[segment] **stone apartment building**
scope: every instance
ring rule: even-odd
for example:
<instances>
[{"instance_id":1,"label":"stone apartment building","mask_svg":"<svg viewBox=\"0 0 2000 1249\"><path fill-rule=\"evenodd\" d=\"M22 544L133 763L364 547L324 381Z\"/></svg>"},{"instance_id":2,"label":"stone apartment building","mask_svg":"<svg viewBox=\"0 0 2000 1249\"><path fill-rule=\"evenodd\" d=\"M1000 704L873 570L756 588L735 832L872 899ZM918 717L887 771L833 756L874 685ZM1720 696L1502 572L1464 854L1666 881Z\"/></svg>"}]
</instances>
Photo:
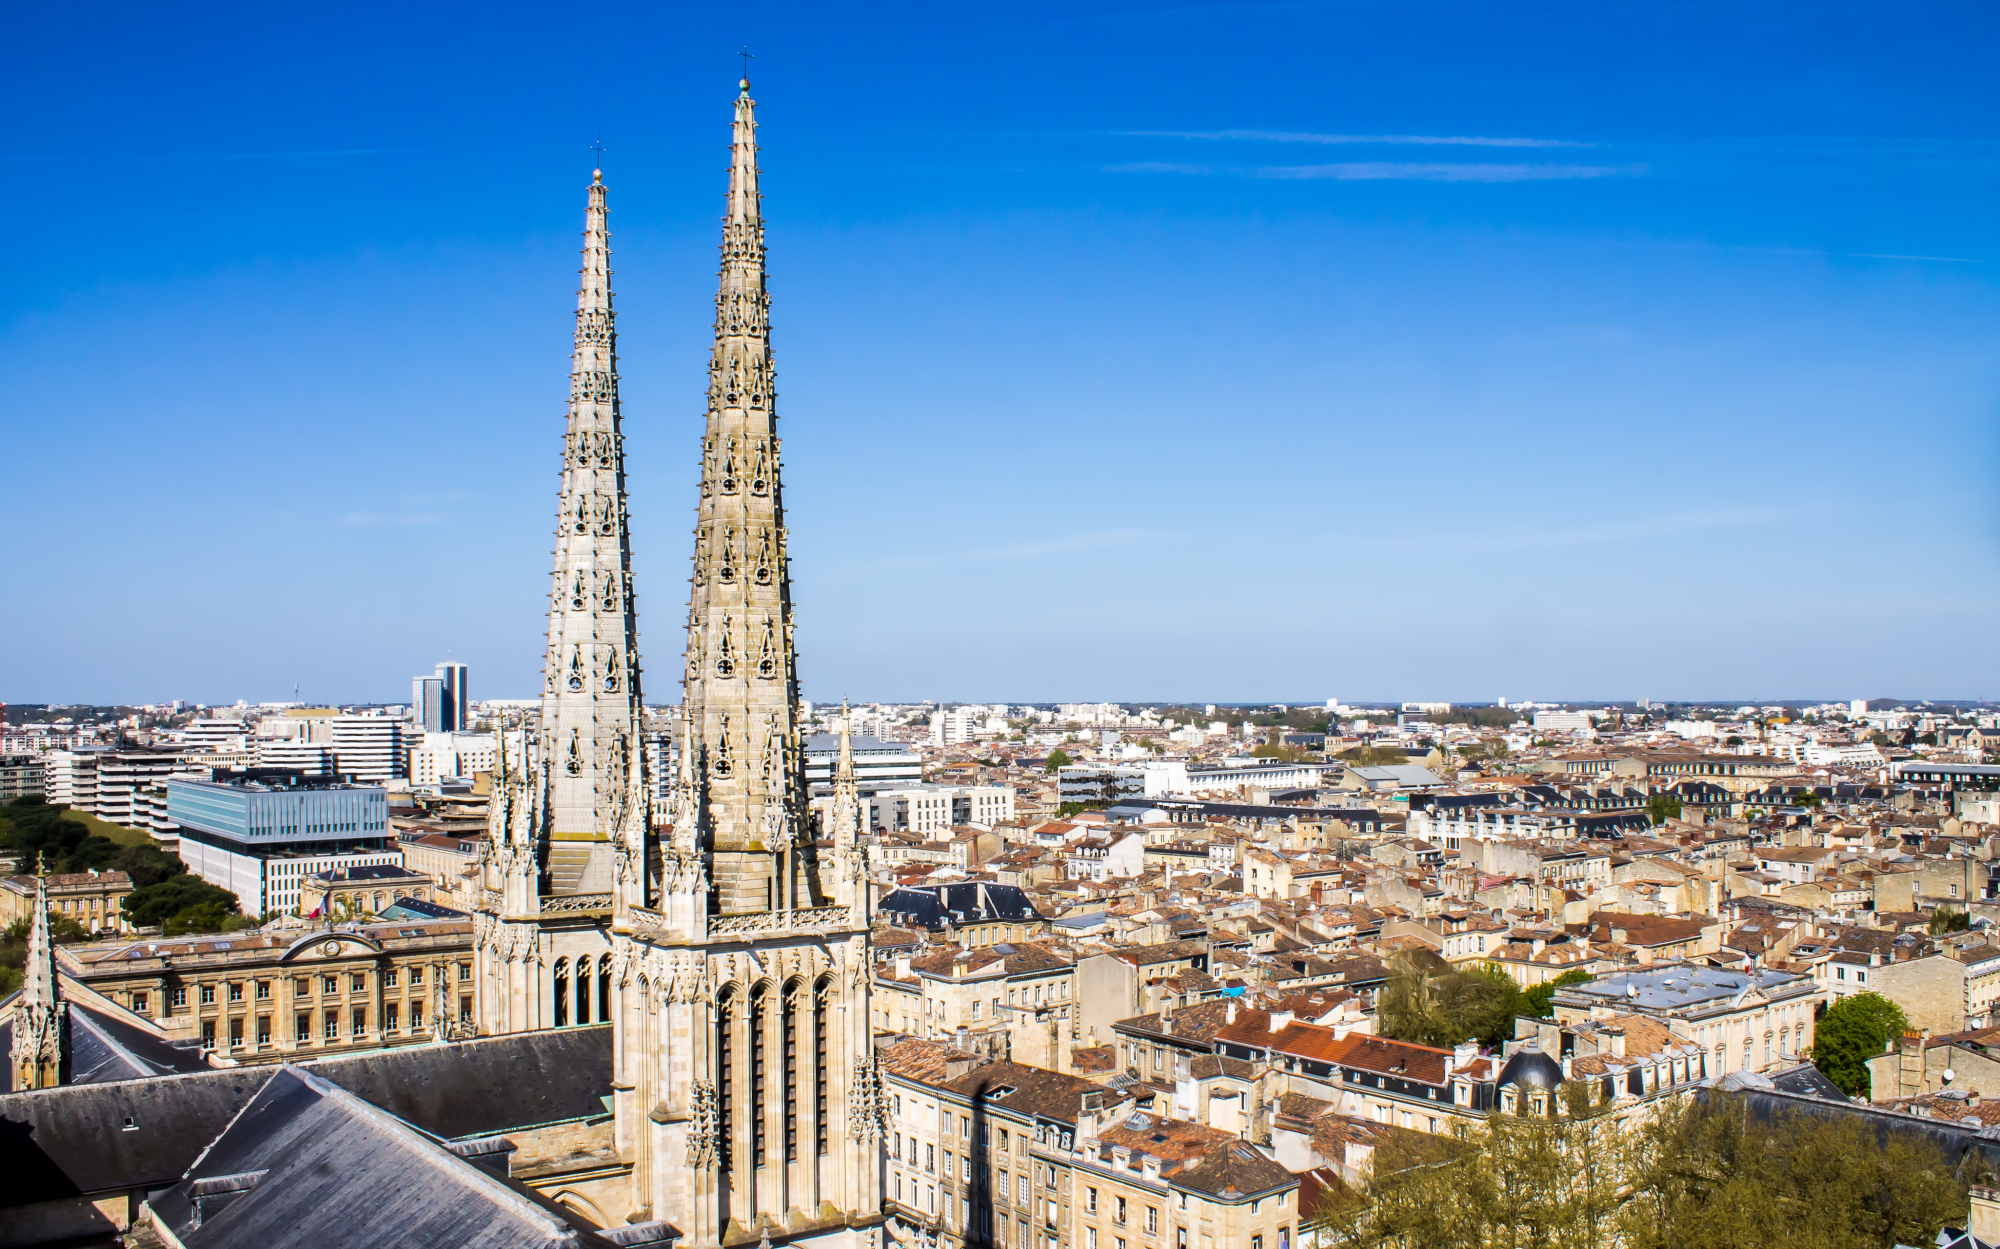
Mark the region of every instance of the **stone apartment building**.
<instances>
[{"instance_id":1,"label":"stone apartment building","mask_svg":"<svg viewBox=\"0 0 2000 1249\"><path fill-rule=\"evenodd\" d=\"M969 1244L1055 1249L1073 1244L1071 1172L1077 1145L1077 1116L1084 1099L1099 1087L1083 1078L964 1052L938 1040L904 1039L882 1045L880 1055L887 1112L885 1206L892 1217L923 1231L925 1240L941 1249L958 1249Z\"/></svg>"},{"instance_id":2,"label":"stone apartment building","mask_svg":"<svg viewBox=\"0 0 2000 1249\"><path fill-rule=\"evenodd\" d=\"M1990 873L1987 863L1975 858L1954 856L1922 859L1911 871L1878 873L1874 881L1874 899L1876 912L1913 912L1939 905L1963 905L1987 896Z\"/></svg>"},{"instance_id":3,"label":"stone apartment building","mask_svg":"<svg viewBox=\"0 0 2000 1249\"><path fill-rule=\"evenodd\" d=\"M128 875L122 871L101 872L93 869L82 873L54 874L46 877L50 909L73 920L88 932L126 933L133 929L121 908L122 899L133 891ZM32 917L36 892L36 878L30 874L0 879L0 929Z\"/></svg>"},{"instance_id":4,"label":"stone apartment building","mask_svg":"<svg viewBox=\"0 0 2000 1249\"><path fill-rule=\"evenodd\" d=\"M448 1035L469 1035L473 1010L471 926L470 922L364 926L60 946L57 955L61 972L152 1022L177 1041L199 1038L202 1049L244 1063L288 1061L324 1054L429 1041L442 1020Z\"/></svg>"},{"instance_id":5,"label":"stone apartment building","mask_svg":"<svg viewBox=\"0 0 2000 1249\"><path fill-rule=\"evenodd\" d=\"M1065 1070L1077 1023L1073 960L1046 944L1003 944L973 948L936 947L920 952L898 952L876 965L874 1013L877 1030L910 1034L927 1039L954 1039L960 1049Z\"/></svg>"},{"instance_id":6,"label":"stone apartment building","mask_svg":"<svg viewBox=\"0 0 2000 1249\"><path fill-rule=\"evenodd\" d=\"M1078 1005L1079 1045L1110 1044L1117 1021L1158 1010L1168 995L1176 992L1171 983L1184 970L1207 972L1211 953L1206 941L1178 941L1134 947L1083 957L1075 967L1075 991Z\"/></svg>"},{"instance_id":7,"label":"stone apartment building","mask_svg":"<svg viewBox=\"0 0 2000 1249\"><path fill-rule=\"evenodd\" d=\"M1852 971L1857 991L1876 991L1896 1002L1904 1011L1912 1028L1939 1034L1986 1028L1994 1022L1994 1003L2000 999L2000 948L1986 944L1982 934L1945 941L1936 952L1905 960L1880 961L1878 965L1845 967L1837 957L1836 971Z\"/></svg>"}]
</instances>

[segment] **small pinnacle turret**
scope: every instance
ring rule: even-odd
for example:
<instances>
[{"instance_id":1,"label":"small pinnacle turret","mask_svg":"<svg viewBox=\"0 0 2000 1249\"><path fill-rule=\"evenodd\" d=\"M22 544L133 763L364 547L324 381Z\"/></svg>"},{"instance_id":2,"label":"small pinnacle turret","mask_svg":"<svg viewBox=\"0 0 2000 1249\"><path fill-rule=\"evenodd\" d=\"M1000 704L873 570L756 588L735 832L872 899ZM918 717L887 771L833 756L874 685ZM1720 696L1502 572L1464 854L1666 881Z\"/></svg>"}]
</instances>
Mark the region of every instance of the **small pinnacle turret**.
<instances>
[{"instance_id":1,"label":"small pinnacle turret","mask_svg":"<svg viewBox=\"0 0 2000 1249\"><path fill-rule=\"evenodd\" d=\"M14 1009L11 1054L14 1090L49 1088L66 1083L69 1077L68 1007L62 999L54 954L45 863L38 855L34 907L30 923L24 983Z\"/></svg>"}]
</instances>

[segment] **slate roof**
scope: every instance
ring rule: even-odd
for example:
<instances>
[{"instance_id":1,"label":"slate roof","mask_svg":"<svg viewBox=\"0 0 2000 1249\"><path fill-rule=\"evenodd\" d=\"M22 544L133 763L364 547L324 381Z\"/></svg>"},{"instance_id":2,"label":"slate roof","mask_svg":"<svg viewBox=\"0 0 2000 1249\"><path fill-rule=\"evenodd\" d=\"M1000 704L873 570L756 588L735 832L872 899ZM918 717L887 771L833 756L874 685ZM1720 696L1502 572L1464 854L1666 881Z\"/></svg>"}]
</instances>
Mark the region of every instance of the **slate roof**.
<instances>
[{"instance_id":1,"label":"slate roof","mask_svg":"<svg viewBox=\"0 0 2000 1249\"><path fill-rule=\"evenodd\" d=\"M614 1243L595 1234L593 1228L520 1184L499 1178L317 1074L288 1065L279 1068L170 1191L150 1201L156 1218L185 1249L263 1249L304 1239L324 1249L348 1246L448 1245L464 1249L528 1249L538 1245L601 1249Z\"/></svg>"},{"instance_id":2,"label":"slate roof","mask_svg":"<svg viewBox=\"0 0 2000 1249\"><path fill-rule=\"evenodd\" d=\"M876 912L908 926L940 931L951 925L997 921L1039 921L1042 917L1021 887L981 882L898 887L878 903Z\"/></svg>"},{"instance_id":3,"label":"slate roof","mask_svg":"<svg viewBox=\"0 0 2000 1249\"><path fill-rule=\"evenodd\" d=\"M71 1074L70 1084L83 1085L211 1069L197 1048L179 1048L120 1011L101 1009L91 1002L69 1001ZM11 1052L13 1022L11 1014L0 1020L0 1055ZM0 1071L0 1093L13 1092L13 1069L10 1063Z\"/></svg>"},{"instance_id":4,"label":"slate roof","mask_svg":"<svg viewBox=\"0 0 2000 1249\"><path fill-rule=\"evenodd\" d=\"M270 1077L272 1067L238 1067L159 1077L0 1095L0 1209L59 1196L165 1185L176 1180ZM606 1114L601 1097L611 1091L611 1024L511 1035L437 1046L412 1046L320 1060L312 1069L400 1118L444 1139L461 1139Z\"/></svg>"}]
</instances>

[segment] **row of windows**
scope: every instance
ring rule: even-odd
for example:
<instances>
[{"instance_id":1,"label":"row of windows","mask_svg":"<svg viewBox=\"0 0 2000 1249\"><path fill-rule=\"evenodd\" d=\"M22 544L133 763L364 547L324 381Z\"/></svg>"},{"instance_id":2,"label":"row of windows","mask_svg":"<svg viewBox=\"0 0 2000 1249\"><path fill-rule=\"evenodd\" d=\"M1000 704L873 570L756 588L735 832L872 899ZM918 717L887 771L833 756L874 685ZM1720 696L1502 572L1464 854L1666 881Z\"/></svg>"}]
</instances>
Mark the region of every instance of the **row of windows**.
<instances>
[{"instance_id":1,"label":"row of windows","mask_svg":"<svg viewBox=\"0 0 2000 1249\"><path fill-rule=\"evenodd\" d=\"M261 979L252 981L202 982L194 987L198 1004L204 1006L217 1004L219 991L228 1003L243 1002L248 995L259 1001L271 1000L273 980ZM321 996L338 996L342 991L343 975L323 975L318 977L293 977L294 998L311 996L316 978ZM169 1008L176 1011L185 1010L189 1001L189 985L175 985L166 992ZM369 989L366 973L350 973L345 976L349 993L365 993ZM138 990L130 992L130 1005L136 1013L145 1013L150 1003L149 991ZM398 988L403 969L390 967L381 972L383 988ZM409 988L422 988L426 984L423 966L407 967ZM471 964L459 963L458 980L471 980Z\"/></svg>"},{"instance_id":2,"label":"row of windows","mask_svg":"<svg viewBox=\"0 0 2000 1249\"><path fill-rule=\"evenodd\" d=\"M340 1010L325 1010L318 1018L320 1040L330 1044L340 1042L342 1018ZM400 1003L384 1004L379 1035L392 1039L402 1032ZM299 1011L294 1017L294 1040L297 1045L311 1045L314 1041L315 1014ZM349 1014L350 1039L356 1043L367 1039L370 1030L367 1008L354 1007ZM247 1049L246 1031L249 1021L240 1016L227 1019L229 1049L236 1050ZM272 1046L272 1016L260 1015L255 1018L257 1048ZM426 1029L424 1002L414 1001L409 1004L409 1030L413 1035ZM204 1052L217 1049L218 1019L202 1020L201 1035ZM472 998L460 998L460 1023L470 1025L473 1021Z\"/></svg>"}]
</instances>

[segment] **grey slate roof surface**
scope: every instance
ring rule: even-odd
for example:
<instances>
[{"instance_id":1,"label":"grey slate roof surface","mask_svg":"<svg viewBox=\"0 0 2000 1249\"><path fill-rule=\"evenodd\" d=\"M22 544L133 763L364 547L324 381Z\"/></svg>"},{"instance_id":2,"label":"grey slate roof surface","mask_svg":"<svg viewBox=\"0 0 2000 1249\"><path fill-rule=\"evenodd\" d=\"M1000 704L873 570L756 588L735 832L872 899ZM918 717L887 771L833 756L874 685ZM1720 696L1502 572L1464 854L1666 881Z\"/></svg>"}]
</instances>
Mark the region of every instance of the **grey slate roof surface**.
<instances>
[{"instance_id":1,"label":"grey slate roof surface","mask_svg":"<svg viewBox=\"0 0 2000 1249\"><path fill-rule=\"evenodd\" d=\"M365 1101L301 1067L281 1066L189 1170L186 1179L152 1202L156 1218L188 1249L272 1249L288 1245L310 1245L317 1249L388 1245L452 1249L551 1246L603 1249L611 1244L587 1225L519 1184L489 1174Z\"/></svg>"},{"instance_id":2,"label":"grey slate roof surface","mask_svg":"<svg viewBox=\"0 0 2000 1249\"><path fill-rule=\"evenodd\" d=\"M211 1069L197 1048L180 1048L111 1013L72 1000L68 1010L72 1084L89 1084ZM11 1052L13 1022L11 1016L0 1020L0 1056ZM14 1091L11 1063L0 1068L0 1093Z\"/></svg>"},{"instance_id":3,"label":"grey slate roof surface","mask_svg":"<svg viewBox=\"0 0 2000 1249\"><path fill-rule=\"evenodd\" d=\"M0 1096L0 1209L56 1196L171 1184L269 1079L275 1067L232 1068ZM500 1036L438 1046L415 1046L323 1060L310 1068L368 1101L441 1138L460 1139L605 1114L601 1097L611 1091L611 1025Z\"/></svg>"}]
</instances>

